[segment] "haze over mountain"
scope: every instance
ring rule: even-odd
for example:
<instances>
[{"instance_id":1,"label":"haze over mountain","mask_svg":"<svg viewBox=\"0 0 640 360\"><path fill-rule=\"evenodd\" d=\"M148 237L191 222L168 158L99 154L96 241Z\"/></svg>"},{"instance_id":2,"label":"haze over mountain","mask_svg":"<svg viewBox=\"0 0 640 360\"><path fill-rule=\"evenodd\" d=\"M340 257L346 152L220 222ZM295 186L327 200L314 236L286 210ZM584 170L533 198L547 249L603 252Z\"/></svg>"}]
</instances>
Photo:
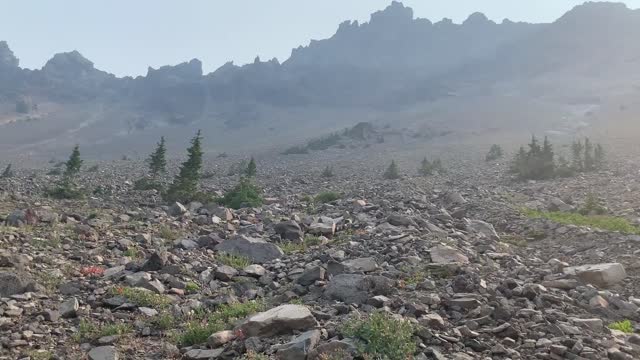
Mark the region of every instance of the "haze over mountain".
<instances>
[{"instance_id":1,"label":"haze over mountain","mask_svg":"<svg viewBox=\"0 0 640 360\"><path fill-rule=\"evenodd\" d=\"M640 45L636 40L640 30L640 12L617 3L587 3L575 8L551 24L516 23L506 20L498 24L479 13L472 14L461 25L445 20L435 23L425 19L415 19L412 9L394 1L389 7L373 14L367 23L343 22L333 37L294 49L286 61L256 59L253 64L239 66L229 63L210 74L204 74L199 60L157 69L149 68L146 76L120 78L97 68L77 51L55 54L41 70L24 70L6 42L0 42L0 152L40 157L66 152L73 143L94 145L84 153L90 156L114 157L128 152L143 151L161 135L166 135L177 144L199 128L203 129L209 151L248 150L269 147L283 147L309 137L320 136L364 120L402 127L430 127L452 131L455 136L467 136L488 130L555 131L570 133L582 125L597 123L599 111L624 105L626 114L633 114L633 106L621 100L633 98L637 91Z\"/></svg>"}]
</instances>

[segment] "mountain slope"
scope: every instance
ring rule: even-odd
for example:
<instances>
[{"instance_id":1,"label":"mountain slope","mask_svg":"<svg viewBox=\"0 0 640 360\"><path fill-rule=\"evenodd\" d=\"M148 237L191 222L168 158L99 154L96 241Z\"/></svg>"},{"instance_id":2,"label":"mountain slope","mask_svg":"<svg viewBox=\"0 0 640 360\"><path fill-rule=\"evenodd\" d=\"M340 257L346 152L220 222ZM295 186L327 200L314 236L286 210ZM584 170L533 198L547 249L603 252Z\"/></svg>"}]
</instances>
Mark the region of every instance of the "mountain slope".
<instances>
[{"instance_id":1,"label":"mountain slope","mask_svg":"<svg viewBox=\"0 0 640 360\"><path fill-rule=\"evenodd\" d=\"M195 128L202 128L217 150L240 147L247 149L298 141L299 137L319 135L365 120L392 123L398 126L445 126L454 131L470 133L496 127L526 128L530 131L559 126L558 122L574 121L591 109L633 92L639 79L635 71L640 60L640 45L635 39L640 32L640 12L615 3L587 3L572 10L552 24L516 23L506 20L498 24L477 12L460 25L446 19L435 23L425 19L415 19L412 9L394 1L388 8L373 14L367 23L343 22L334 36L293 50L290 58L281 63L276 59L239 66L229 63L210 74L203 74L200 60L148 70L147 76L119 78L98 69L78 52L56 54L41 70L20 69L18 60L5 42L0 42L0 152L40 155L64 149L74 143L94 144L93 155L118 156L125 151L142 151L161 134L172 134L178 142L188 137ZM519 108L528 110L527 116L515 115Z\"/></svg>"}]
</instances>

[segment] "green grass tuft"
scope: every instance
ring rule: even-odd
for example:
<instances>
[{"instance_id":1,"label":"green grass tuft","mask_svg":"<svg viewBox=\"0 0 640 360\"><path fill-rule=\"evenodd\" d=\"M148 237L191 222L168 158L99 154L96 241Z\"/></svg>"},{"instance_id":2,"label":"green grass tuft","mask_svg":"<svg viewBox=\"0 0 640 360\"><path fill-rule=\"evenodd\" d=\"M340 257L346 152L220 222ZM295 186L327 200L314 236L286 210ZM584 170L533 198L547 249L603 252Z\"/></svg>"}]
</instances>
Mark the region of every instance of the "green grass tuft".
<instances>
[{"instance_id":1,"label":"green grass tuft","mask_svg":"<svg viewBox=\"0 0 640 360\"><path fill-rule=\"evenodd\" d=\"M354 338L363 341L359 350L365 358L396 360L403 360L411 358L416 350L416 344L413 338L414 327L411 323L404 320L398 320L385 313L373 313L368 318L351 320L342 328L342 333L348 337Z\"/></svg>"},{"instance_id":2,"label":"green grass tuft","mask_svg":"<svg viewBox=\"0 0 640 360\"><path fill-rule=\"evenodd\" d=\"M624 320L622 321L614 322L608 326L610 330L611 329L621 331L628 334L634 333L633 325L632 324L630 320Z\"/></svg>"},{"instance_id":3,"label":"green grass tuft","mask_svg":"<svg viewBox=\"0 0 640 360\"><path fill-rule=\"evenodd\" d=\"M162 308L168 307L171 303L170 299L166 296L154 293L149 290L141 288L119 287L115 287L111 289L111 295L121 296L125 297L127 301L139 307Z\"/></svg>"},{"instance_id":4,"label":"green grass tuft","mask_svg":"<svg viewBox=\"0 0 640 360\"><path fill-rule=\"evenodd\" d=\"M252 264L250 260L246 257L241 256L232 254L225 253L221 253L216 256L216 260L222 264L232 267L239 270L243 269L248 266Z\"/></svg>"},{"instance_id":5,"label":"green grass tuft","mask_svg":"<svg viewBox=\"0 0 640 360\"><path fill-rule=\"evenodd\" d=\"M328 191L326 192L322 192L317 195L313 200L317 203L329 203L337 200L341 197L339 193Z\"/></svg>"},{"instance_id":6,"label":"green grass tuft","mask_svg":"<svg viewBox=\"0 0 640 360\"><path fill-rule=\"evenodd\" d=\"M194 317L195 319L187 323L185 331L178 336L178 344L181 346L190 346L206 342L207 338L212 334L232 327L234 321L245 318L250 315L264 310L265 306L263 302L259 301L248 301L250 302L229 304L222 305L212 312L198 311Z\"/></svg>"}]
</instances>

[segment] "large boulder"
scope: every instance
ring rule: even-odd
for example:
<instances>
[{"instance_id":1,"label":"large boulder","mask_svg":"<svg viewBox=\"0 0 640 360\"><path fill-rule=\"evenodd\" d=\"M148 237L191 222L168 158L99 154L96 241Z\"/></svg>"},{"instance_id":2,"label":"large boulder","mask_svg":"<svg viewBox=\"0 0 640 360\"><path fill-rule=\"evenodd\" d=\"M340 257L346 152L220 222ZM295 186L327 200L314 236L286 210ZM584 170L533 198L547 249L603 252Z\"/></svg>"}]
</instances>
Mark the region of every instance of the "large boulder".
<instances>
[{"instance_id":1,"label":"large boulder","mask_svg":"<svg viewBox=\"0 0 640 360\"><path fill-rule=\"evenodd\" d=\"M274 229L277 234L280 235L281 239L291 241L297 242L301 242L303 238L303 234L302 230L300 226L296 221L292 220L287 220L289 221L284 221L276 224Z\"/></svg>"},{"instance_id":2,"label":"large boulder","mask_svg":"<svg viewBox=\"0 0 640 360\"><path fill-rule=\"evenodd\" d=\"M457 263L463 264L470 263L468 257L451 247L444 245L439 245L430 249L431 262L438 264Z\"/></svg>"},{"instance_id":3,"label":"large boulder","mask_svg":"<svg viewBox=\"0 0 640 360\"><path fill-rule=\"evenodd\" d=\"M100 347L96 347L90 350L87 357L91 360L118 360L119 358L118 354L114 346L101 346Z\"/></svg>"},{"instance_id":4,"label":"large boulder","mask_svg":"<svg viewBox=\"0 0 640 360\"><path fill-rule=\"evenodd\" d=\"M378 267L378 266L374 258L370 257L365 258L358 258L349 260L342 262L343 267L344 265L345 272L351 273L358 272L366 272L364 273L375 271Z\"/></svg>"},{"instance_id":5,"label":"large boulder","mask_svg":"<svg viewBox=\"0 0 640 360\"><path fill-rule=\"evenodd\" d=\"M265 263L280 258L285 253L277 246L275 244L269 243L261 239L240 235L225 241L215 247L215 250L248 258L255 263Z\"/></svg>"},{"instance_id":6,"label":"large boulder","mask_svg":"<svg viewBox=\"0 0 640 360\"><path fill-rule=\"evenodd\" d=\"M0 297L8 297L12 295L20 294L24 293L29 285L27 281L24 276L18 276L17 274L10 272L0 272Z\"/></svg>"},{"instance_id":7,"label":"large boulder","mask_svg":"<svg viewBox=\"0 0 640 360\"><path fill-rule=\"evenodd\" d=\"M25 210L17 210L8 215L6 219L6 225L14 227L21 227L27 225L33 225L37 223L37 216L35 212L30 209Z\"/></svg>"},{"instance_id":8,"label":"large boulder","mask_svg":"<svg viewBox=\"0 0 640 360\"><path fill-rule=\"evenodd\" d=\"M467 231L473 233L482 235L487 238L496 240L500 239L493 225L489 223L479 220L473 220L465 219L465 223Z\"/></svg>"},{"instance_id":9,"label":"large boulder","mask_svg":"<svg viewBox=\"0 0 640 360\"><path fill-rule=\"evenodd\" d=\"M627 275L623 266L619 263L605 263L601 264L596 264L570 267L564 268L564 273L570 275L574 275L583 282L604 288L614 285L622 281Z\"/></svg>"},{"instance_id":10,"label":"large boulder","mask_svg":"<svg viewBox=\"0 0 640 360\"><path fill-rule=\"evenodd\" d=\"M394 283L392 280L382 276L371 276L355 274L341 274L333 277L324 292L324 296L329 299L338 300L347 303L364 303L371 297L377 295L390 295L394 289Z\"/></svg>"},{"instance_id":11,"label":"large boulder","mask_svg":"<svg viewBox=\"0 0 640 360\"><path fill-rule=\"evenodd\" d=\"M317 321L306 306L289 304L285 304L250 317L240 327L244 335L248 337L259 336L265 336L267 337L292 333L294 331L303 331L317 326Z\"/></svg>"},{"instance_id":12,"label":"large boulder","mask_svg":"<svg viewBox=\"0 0 640 360\"><path fill-rule=\"evenodd\" d=\"M313 223L309 226L308 231L310 233L316 235L321 235L329 237L332 237L335 233L336 228L336 224L332 222L330 223Z\"/></svg>"},{"instance_id":13,"label":"large boulder","mask_svg":"<svg viewBox=\"0 0 640 360\"><path fill-rule=\"evenodd\" d=\"M316 347L321 338L321 331L314 329L301 334L288 343L279 346L275 357L280 360L303 360L307 358L308 353Z\"/></svg>"}]
</instances>

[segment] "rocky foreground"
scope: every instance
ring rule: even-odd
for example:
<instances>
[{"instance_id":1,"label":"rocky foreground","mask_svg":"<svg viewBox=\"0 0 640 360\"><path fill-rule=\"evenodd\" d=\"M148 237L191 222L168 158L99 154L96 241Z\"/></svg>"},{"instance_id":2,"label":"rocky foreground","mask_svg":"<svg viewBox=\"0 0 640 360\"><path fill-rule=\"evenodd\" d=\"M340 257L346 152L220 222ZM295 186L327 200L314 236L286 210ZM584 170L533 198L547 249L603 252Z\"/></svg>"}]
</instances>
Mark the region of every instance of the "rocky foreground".
<instances>
[{"instance_id":1,"label":"rocky foreground","mask_svg":"<svg viewBox=\"0 0 640 360\"><path fill-rule=\"evenodd\" d=\"M633 219L640 203L627 191L635 175L632 170L543 183L516 184L503 180L503 168L477 162L472 165L450 162L451 173L425 178L406 176L398 180L383 180L376 168L360 162L336 167L336 178L322 179L316 165L260 163L258 181L265 189L266 205L233 211L214 204L163 204L156 193L132 190L140 164L125 162L101 164L98 171L83 174L83 184L95 192L84 201L59 201L42 197L43 190L56 180L45 171L20 170L15 178L0 180L0 267L0 359L349 359L353 358L482 359L640 359L640 336L634 334L639 315L637 245L640 237L525 217L521 207L569 211L579 203L586 188L610 199L625 198L609 211ZM203 188L214 193L232 187L235 177L222 176L229 160L217 159L208 164L216 175L204 179ZM320 191L338 191L339 199L324 203L312 200ZM368 328L374 335L352 329L372 318L381 322ZM629 332L609 329L610 324L630 319ZM477 178L479 166L487 179Z\"/></svg>"}]
</instances>

